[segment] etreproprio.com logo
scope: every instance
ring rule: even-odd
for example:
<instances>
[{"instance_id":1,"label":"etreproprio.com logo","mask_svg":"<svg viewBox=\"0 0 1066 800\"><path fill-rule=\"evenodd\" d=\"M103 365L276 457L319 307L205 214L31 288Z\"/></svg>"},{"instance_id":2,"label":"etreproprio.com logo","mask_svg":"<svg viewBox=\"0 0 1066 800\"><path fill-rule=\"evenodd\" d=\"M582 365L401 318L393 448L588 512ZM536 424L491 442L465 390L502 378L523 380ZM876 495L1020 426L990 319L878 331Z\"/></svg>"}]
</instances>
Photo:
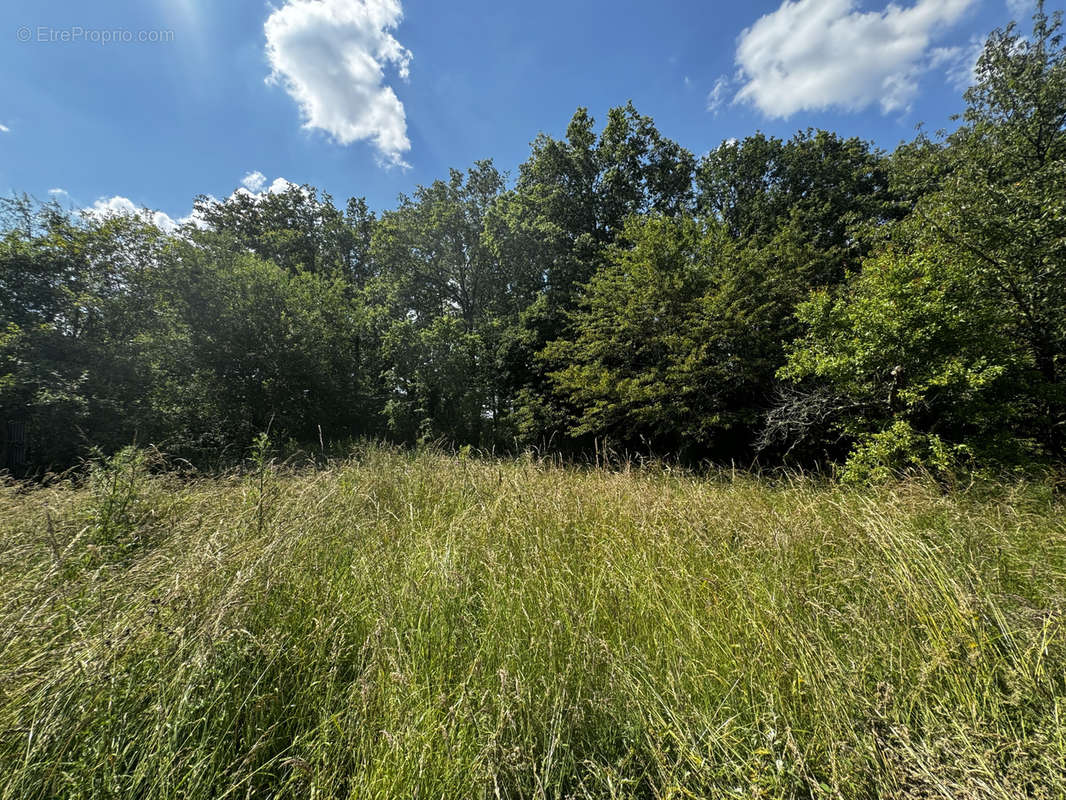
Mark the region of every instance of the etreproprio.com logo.
<instances>
[{"instance_id":1,"label":"etreproprio.com logo","mask_svg":"<svg viewBox=\"0 0 1066 800\"><path fill-rule=\"evenodd\" d=\"M20 26L16 32L16 38L19 43L62 44L87 43L100 45L146 43L151 44L174 42L174 31L161 29L157 30L137 30L117 28L91 28L80 26L59 27L45 26Z\"/></svg>"}]
</instances>

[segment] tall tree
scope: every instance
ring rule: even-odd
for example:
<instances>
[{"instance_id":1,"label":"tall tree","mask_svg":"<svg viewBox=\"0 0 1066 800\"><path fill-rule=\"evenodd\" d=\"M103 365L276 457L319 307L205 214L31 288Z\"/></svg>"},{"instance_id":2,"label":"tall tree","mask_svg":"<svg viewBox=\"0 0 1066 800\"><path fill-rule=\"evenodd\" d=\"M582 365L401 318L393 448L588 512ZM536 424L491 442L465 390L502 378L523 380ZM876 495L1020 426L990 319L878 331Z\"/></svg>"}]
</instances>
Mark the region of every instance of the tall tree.
<instances>
[{"instance_id":1,"label":"tall tree","mask_svg":"<svg viewBox=\"0 0 1066 800\"><path fill-rule=\"evenodd\" d=\"M1060 33L1061 15L1049 17L1039 3L1031 36L1021 36L1013 25L990 36L978 64L976 84L968 93L964 124L930 160L904 158L896 166L917 171L910 184L934 187L916 202L912 215L840 297L816 296L801 312L810 332L795 344L785 376L821 387L778 413L778 419L808 429L829 424L853 443L853 471L862 472L930 461L945 469L950 455L971 456L987 464L1063 457L1066 428L1066 397L1062 376L1066 347L1066 61ZM929 164L937 171L930 182Z\"/></svg>"},{"instance_id":2,"label":"tall tree","mask_svg":"<svg viewBox=\"0 0 1066 800\"><path fill-rule=\"evenodd\" d=\"M720 219L734 238L754 244L766 244L787 227L791 238L806 243L821 255L821 274L813 277L822 285L842 281L848 268L857 269L859 260L869 251L869 229L902 216L890 184L889 164L883 154L857 138L845 139L824 130L809 130L784 141L758 133L739 142L726 142L703 158L696 173L697 203L700 213Z\"/></svg>"},{"instance_id":3,"label":"tall tree","mask_svg":"<svg viewBox=\"0 0 1066 800\"><path fill-rule=\"evenodd\" d=\"M250 250L262 259L272 261L285 269L322 273L340 272L354 283L364 282L369 271L368 250L374 219L364 200L351 199L343 213L328 194L320 195L313 186L286 183L258 194L240 188L223 201L201 195L194 203L194 218L212 231L229 236L238 248Z\"/></svg>"},{"instance_id":4,"label":"tall tree","mask_svg":"<svg viewBox=\"0 0 1066 800\"><path fill-rule=\"evenodd\" d=\"M513 312L509 278L483 236L486 215L503 187L503 178L490 161L480 161L465 174L453 169L449 179L419 188L411 198L402 198L399 209L383 214L372 243L372 258L379 272L370 289L384 361L382 392L387 399L387 416L393 431L408 439L443 436L485 445L500 407L495 369L500 318Z\"/></svg>"},{"instance_id":5,"label":"tall tree","mask_svg":"<svg viewBox=\"0 0 1066 800\"><path fill-rule=\"evenodd\" d=\"M528 441L549 438L566 425L566 412L553 406L550 380L537 354L552 340L570 337L568 314L576 308L584 286L606 263L606 253L631 216L648 213L675 217L691 210L694 156L658 131L651 118L639 114L631 103L609 111L606 126L597 136L594 119L581 107L572 118L563 141L542 134L533 142L532 153L521 168L514 190L503 196L488 221L488 239L524 294L531 293L532 302L525 302L520 325L507 331L503 364L514 401L515 421L520 437Z\"/></svg>"},{"instance_id":6,"label":"tall tree","mask_svg":"<svg viewBox=\"0 0 1066 800\"><path fill-rule=\"evenodd\" d=\"M146 401L148 375L145 366L143 333L154 326L154 312L146 280L158 263L165 246L164 234L139 216L71 216L54 205L37 206L27 198L13 198L2 203L9 227L0 244L0 322L6 366L0 367L0 418L28 422L30 455L37 464L67 465L89 445L120 447L139 434L151 436L154 420Z\"/></svg>"}]
</instances>

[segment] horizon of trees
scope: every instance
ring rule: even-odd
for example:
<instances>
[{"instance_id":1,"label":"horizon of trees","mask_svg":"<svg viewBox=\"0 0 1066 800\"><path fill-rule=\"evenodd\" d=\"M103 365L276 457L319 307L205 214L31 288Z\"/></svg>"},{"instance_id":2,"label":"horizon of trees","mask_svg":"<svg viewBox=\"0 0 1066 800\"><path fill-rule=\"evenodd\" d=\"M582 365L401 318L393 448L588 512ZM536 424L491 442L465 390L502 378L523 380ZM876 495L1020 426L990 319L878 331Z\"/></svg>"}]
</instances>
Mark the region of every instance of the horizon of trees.
<instances>
[{"instance_id":1,"label":"horizon of trees","mask_svg":"<svg viewBox=\"0 0 1066 800\"><path fill-rule=\"evenodd\" d=\"M147 442L194 461L239 456L262 430L298 445L372 436L410 444L434 440L508 452L530 447L579 454L603 439L622 449L693 461L839 466L845 478L879 478L914 467L945 475L974 468L1019 469L1063 463L1066 435L1066 65L1059 12L1049 16L1039 2L1029 35L1012 25L989 35L956 131L901 144L893 153L823 130L807 130L785 140L758 133L697 157L659 132L632 104L610 110L601 131L586 109L578 109L561 140L540 134L512 183L488 159L401 197L397 207L375 215L360 198L340 206L313 186L195 201L196 223L167 234L140 216L75 214L19 195L2 201L0 227L0 420L26 423L29 470L66 467L88 452Z\"/></svg>"}]
</instances>

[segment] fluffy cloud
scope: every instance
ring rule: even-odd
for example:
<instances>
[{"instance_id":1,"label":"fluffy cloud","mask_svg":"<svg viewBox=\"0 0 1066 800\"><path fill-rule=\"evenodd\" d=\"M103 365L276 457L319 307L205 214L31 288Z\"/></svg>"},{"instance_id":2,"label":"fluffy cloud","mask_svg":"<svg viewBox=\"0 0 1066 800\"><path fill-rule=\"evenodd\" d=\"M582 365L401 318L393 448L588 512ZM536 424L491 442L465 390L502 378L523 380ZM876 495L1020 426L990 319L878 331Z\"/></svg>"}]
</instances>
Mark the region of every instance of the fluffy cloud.
<instances>
[{"instance_id":1,"label":"fluffy cloud","mask_svg":"<svg viewBox=\"0 0 1066 800\"><path fill-rule=\"evenodd\" d=\"M0 133L6 133L10 132L10 129L6 125L0 124Z\"/></svg>"},{"instance_id":2,"label":"fluffy cloud","mask_svg":"<svg viewBox=\"0 0 1066 800\"><path fill-rule=\"evenodd\" d=\"M292 188L299 188L299 185L281 177L274 179L268 186L266 177L257 171L246 176L241 185L232 193L231 198L240 195L247 196L259 200L270 194L277 194L282 193Z\"/></svg>"},{"instance_id":3,"label":"fluffy cloud","mask_svg":"<svg viewBox=\"0 0 1066 800\"><path fill-rule=\"evenodd\" d=\"M769 117L787 117L799 111L833 107L859 111L877 101L885 113L906 109L916 93L918 76L929 66L930 46L935 34L958 21L976 0L919 0L906 8L893 3L880 11L861 11L856 0L785 0L777 10L760 18L739 37L736 59L741 86L734 99L751 103Z\"/></svg>"},{"instance_id":4,"label":"fluffy cloud","mask_svg":"<svg viewBox=\"0 0 1066 800\"><path fill-rule=\"evenodd\" d=\"M91 207L81 209L85 214L100 219L116 216L134 216L151 223L166 233L173 233L186 224L190 223L202 229L207 225L195 209L183 217L176 219L164 212L140 206L124 196L97 199ZM275 178L268 186L266 177L260 172L254 171L245 176L241 185L229 196L245 195L258 201L269 194L281 193L298 185L284 178ZM56 197L70 197L65 189L50 189L48 193ZM215 200L214 196L208 195L208 200Z\"/></svg>"},{"instance_id":5,"label":"fluffy cloud","mask_svg":"<svg viewBox=\"0 0 1066 800\"><path fill-rule=\"evenodd\" d=\"M261 192L266 185L266 176L262 173L258 171L254 171L248 173L241 181L242 185L251 192Z\"/></svg>"},{"instance_id":6,"label":"fluffy cloud","mask_svg":"<svg viewBox=\"0 0 1066 800\"><path fill-rule=\"evenodd\" d=\"M937 48L932 51L929 62L930 68L942 70L948 81L956 91L963 92L975 83L976 77L976 68L978 60L983 51L984 44L981 40L973 39L969 46L964 47L960 46Z\"/></svg>"},{"instance_id":7,"label":"fluffy cloud","mask_svg":"<svg viewBox=\"0 0 1066 800\"><path fill-rule=\"evenodd\" d=\"M267 80L282 85L300 107L307 127L324 130L343 146L361 140L371 140L386 165L406 166L402 156L411 148L407 133L405 109L392 88L385 83L385 68L391 65L402 79L407 79L412 54L389 33L401 22L403 14L400 0L289 0L271 14L265 23L266 53L273 71Z\"/></svg>"},{"instance_id":8,"label":"fluffy cloud","mask_svg":"<svg viewBox=\"0 0 1066 800\"><path fill-rule=\"evenodd\" d=\"M1007 5L1008 9L1016 21L1021 21L1026 18L1029 17L1035 6L1034 0L1007 0Z\"/></svg>"},{"instance_id":9,"label":"fluffy cloud","mask_svg":"<svg viewBox=\"0 0 1066 800\"><path fill-rule=\"evenodd\" d=\"M182 224L191 220L191 216L176 220L161 211L154 211L137 205L127 198L120 196L115 196L110 198L102 198L95 201L92 207L85 209L86 214L102 219L115 216L135 216L152 223L161 230L167 233L171 233L178 229Z\"/></svg>"}]
</instances>

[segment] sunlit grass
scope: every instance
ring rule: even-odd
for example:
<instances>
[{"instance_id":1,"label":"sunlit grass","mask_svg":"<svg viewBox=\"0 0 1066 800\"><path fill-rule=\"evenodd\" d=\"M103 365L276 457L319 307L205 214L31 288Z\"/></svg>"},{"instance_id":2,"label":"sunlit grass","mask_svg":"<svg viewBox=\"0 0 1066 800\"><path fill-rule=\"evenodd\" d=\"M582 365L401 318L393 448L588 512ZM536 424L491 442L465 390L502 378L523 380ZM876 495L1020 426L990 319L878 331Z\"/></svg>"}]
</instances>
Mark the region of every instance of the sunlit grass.
<instances>
[{"instance_id":1,"label":"sunlit grass","mask_svg":"<svg viewBox=\"0 0 1066 800\"><path fill-rule=\"evenodd\" d=\"M980 498L910 483L863 493L802 480L778 486L751 478L700 478L663 470L572 470L529 459L501 462L367 448L327 469L275 470L216 478L149 477L128 457L83 483L28 491L0 489L0 798L359 798L600 797L1051 798L1066 795L1066 530L1062 504L1040 487L1005 488Z\"/></svg>"}]
</instances>

